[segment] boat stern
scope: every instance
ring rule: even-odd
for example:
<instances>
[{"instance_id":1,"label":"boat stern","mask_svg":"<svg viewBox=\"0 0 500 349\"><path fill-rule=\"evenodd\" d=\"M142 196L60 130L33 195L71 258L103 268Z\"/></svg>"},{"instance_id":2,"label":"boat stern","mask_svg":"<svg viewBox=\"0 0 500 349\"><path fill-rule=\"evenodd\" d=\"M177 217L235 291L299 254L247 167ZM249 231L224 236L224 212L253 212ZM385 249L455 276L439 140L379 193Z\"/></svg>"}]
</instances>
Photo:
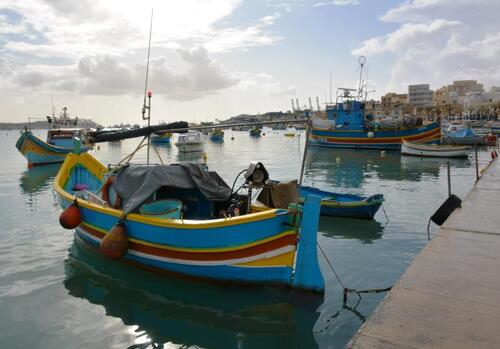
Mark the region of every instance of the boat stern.
<instances>
[{"instance_id":1,"label":"boat stern","mask_svg":"<svg viewBox=\"0 0 500 349\"><path fill-rule=\"evenodd\" d=\"M320 213L321 199L318 195L309 195L306 199L303 210L302 218L300 226L293 280L292 284L294 288L321 293L324 293L325 285L321 270L319 266L317 250L317 233Z\"/></svg>"}]
</instances>

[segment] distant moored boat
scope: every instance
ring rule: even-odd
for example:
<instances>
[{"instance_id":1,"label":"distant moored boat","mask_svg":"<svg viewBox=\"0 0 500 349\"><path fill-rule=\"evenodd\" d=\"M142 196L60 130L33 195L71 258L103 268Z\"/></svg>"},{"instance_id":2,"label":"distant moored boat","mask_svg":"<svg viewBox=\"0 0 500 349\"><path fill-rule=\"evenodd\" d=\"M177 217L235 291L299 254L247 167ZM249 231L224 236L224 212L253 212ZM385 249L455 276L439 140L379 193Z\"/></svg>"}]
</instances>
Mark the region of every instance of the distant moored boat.
<instances>
[{"instance_id":1,"label":"distant moored boat","mask_svg":"<svg viewBox=\"0 0 500 349\"><path fill-rule=\"evenodd\" d=\"M49 124L49 129L47 132L47 140L46 142L34 135L30 129L26 128L22 131L20 136L16 143L16 147L28 161L28 167L39 165L63 162L67 154L77 151L82 152L86 152L89 148L82 145L82 143L74 137L78 137L81 131L78 127L78 118L70 119L65 106L59 118L53 117L47 117Z\"/></svg>"}]
</instances>

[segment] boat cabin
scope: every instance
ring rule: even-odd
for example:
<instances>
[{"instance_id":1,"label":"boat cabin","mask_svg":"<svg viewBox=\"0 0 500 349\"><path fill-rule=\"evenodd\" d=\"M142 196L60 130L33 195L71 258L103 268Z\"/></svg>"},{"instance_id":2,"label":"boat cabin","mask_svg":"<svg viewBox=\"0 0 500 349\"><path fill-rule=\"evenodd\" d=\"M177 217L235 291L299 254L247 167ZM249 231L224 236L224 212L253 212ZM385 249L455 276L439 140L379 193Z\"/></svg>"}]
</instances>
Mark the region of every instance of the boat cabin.
<instances>
[{"instance_id":1,"label":"boat cabin","mask_svg":"<svg viewBox=\"0 0 500 349\"><path fill-rule=\"evenodd\" d=\"M327 119L335 122L335 129L362 130L366 128L365 123L365 104L357 100L352 96L350 95L350 91L355 91L352 89L340 89L343 93L337 96L337 100L335 104L327 105L326 110Z\"/></svg>"},{"instance_id":2,"label":"boat cabin","mask_svg":"<svg viewBox=\"0 0 500 349\"><path fill-rule=\"evenodd\" d=\"M73 138L79 135L81 130L77 129L52 129L47 131L47 143L56 146L66 148L73 148Z\"/></svg>"},{"instance_id":3,"label":"boat cabin","mask_svg":"<svg viewBox=\"0 0 500 349\"><path fill-rule=\"evenodd\" d=\"M202 134L199 132L187 132L189 133L181 134L178 137L178 142L179 144L194 143L202 143Z\"/></svg>"}]
</instances>

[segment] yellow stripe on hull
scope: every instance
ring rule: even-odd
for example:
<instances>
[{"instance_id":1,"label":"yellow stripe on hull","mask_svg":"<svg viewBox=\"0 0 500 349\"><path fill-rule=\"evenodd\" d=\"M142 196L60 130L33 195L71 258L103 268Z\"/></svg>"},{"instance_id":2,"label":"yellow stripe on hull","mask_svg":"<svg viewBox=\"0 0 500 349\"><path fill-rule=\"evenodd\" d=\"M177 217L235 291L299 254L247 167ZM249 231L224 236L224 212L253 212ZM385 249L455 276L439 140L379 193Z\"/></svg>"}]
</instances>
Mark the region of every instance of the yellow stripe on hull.
<instances>
[{"instance_id":1,"label":"yellow stripe on hull","mask_svg":"<svg viewBox=\"0 0 500 349\"><path fill-rule=\"evenodd\" d=\"M296 231L290 230L265 239L262 239L248 244L236 246L220 248L196 248L198 249L176 247L168 245L162 245L131 238L128 239L129 241L144 245L166 250L176 251L197 253L198 252L202 253L211 252L222 252L235 251L259 245L270 241L275 240L288 235L295 235ZM104 234L108 234L108 231L86 222L83 222L82 225L90 228L100 232Z\"/></svg>"},{"instance_id":2,"label":"yellow stripe on hull","mask_svg":"<svg viewBox=\"0 0 500 349\"><path fill-rule=\"evenodd\" d=\"M245 263L237 264L235 266L256 267L293 267L295 255L295 251L291 251L284 254L269 258L260 259L255 261Z\"/></svg>"}]
</instances>

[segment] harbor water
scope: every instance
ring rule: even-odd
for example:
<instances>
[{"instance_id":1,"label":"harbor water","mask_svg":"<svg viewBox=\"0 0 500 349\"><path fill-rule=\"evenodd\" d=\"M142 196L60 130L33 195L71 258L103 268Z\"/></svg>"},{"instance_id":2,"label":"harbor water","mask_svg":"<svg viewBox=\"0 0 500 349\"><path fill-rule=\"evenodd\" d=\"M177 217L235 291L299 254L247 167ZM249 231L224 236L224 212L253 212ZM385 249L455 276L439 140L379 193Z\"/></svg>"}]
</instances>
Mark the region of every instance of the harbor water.
<instances>
[{"instance_id":1,"label":"harbor water","mask_svg":"<svg viewBox=\"0 0 500 349\"><path fill-rule=\"evenodd\" d=\"M62 229L58 222L60 210L53 192L52 183L60 164L28 168L26 161L14 146L19 135L17 131L0 131L0 146L2 150L0 179L0 347L17 348L324 348L343 348L382 299L384 294L351 295L343 305L342 286L328 263L333 266L344 286L353 289L385 288L394 284L426 243L428 219L448 196L446 160L407 157L393 151L339 150L309 147L305 167L304 184L329 191L365 195L383 193L386 201L372 221L341 218L320 218L318 241L323 253L318 254L326 285L324 298L273 287L223 285L154 274L117 262L106 261L94 252L74 244L72 232ZM299 177L305 135L284 138L283 131L264 130L265 136L254 138L246 132L226 131L225 141L216 143L206 139L207 167L216 171L231 185L236 175L252 161L260 161L266 166L273 180L293 180ZM477 178L474 157L451 161L452 192L463 199ZM104 143L90 152L105 164L116 163L136 147L140 140L134 139L120 142ZM151 160L158 162L157 152L166 163L204 160L201 154L182 156L172 144L157 146L151 152ZM489 159L489 152L485 149L479 152L479 167L483 168ZM146 162L145 150L136 155L136 162ZM45 131L34 131L43 139Z\"/></svg>"}]
</instances>

